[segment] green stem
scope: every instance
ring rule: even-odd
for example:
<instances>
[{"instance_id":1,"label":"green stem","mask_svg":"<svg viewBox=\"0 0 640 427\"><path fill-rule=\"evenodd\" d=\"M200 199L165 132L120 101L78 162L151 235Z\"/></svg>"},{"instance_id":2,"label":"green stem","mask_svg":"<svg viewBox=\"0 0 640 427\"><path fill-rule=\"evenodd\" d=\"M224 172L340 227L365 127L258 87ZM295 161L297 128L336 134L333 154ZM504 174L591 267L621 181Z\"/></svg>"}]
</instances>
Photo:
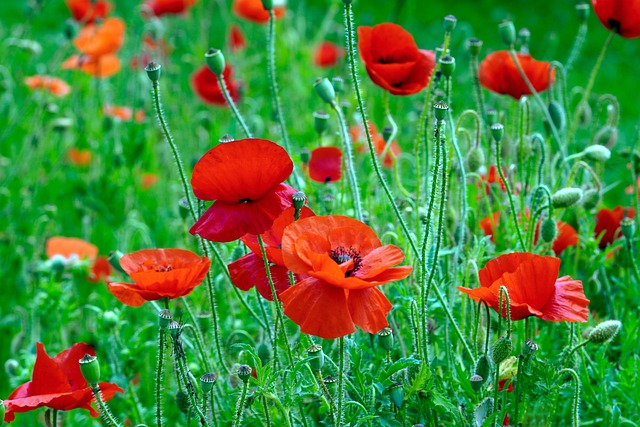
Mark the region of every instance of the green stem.
<instances>
[{"instance_id":1,"label":"green stem","mask_svg":"<svg viewBox=\"0 0 640 427\"><path fill-rule=\"evenodd\" d=\"M204 350L204 340L200 330L197 325L197 320L186 298L182 296L183 303L191 324L184 327L189 326L193 333L193 335L197 349L206 372L212 371L206 354Z\"/></svg>"},{"instance_id":2,"label":"green stem","mask_svg":"<svg viewBox=\"0 0 640 427\"><path fill-rule=\"evenodd\" d=\"M473 84L475 97L478 109L484 120L486 120L486 113L484 103L484 97L480 83L478 69L479 71L478 59L478 55L472 55L470 59L470 63L471 73L473 80Z\"/></svg>"},{"instance_id":3,"label":"green stem","mask_svg":"<svg viewBox=\"0 0 640 427\"><path fill-rule=\"evenodd\" d=\"M198 416L200 420L200 424L203 426L209 427L210 425L206 417L198 404L195 391L189 377L190 373L186 363L186 357L177 357L176 359L178 370L179 375L183 378L186 385L186 393L189 398L189 401L191 405L191 409L195 411Z\"/></svg>"},{"instance_id":4,"label":"green stem","mask_svg":"<svg viewBox=\"0 0 640 427\"><path fill-rule=\"evenodd\" d=\"M565 68L568 73L572 67L574 62L576 61L580 54L585 41L588 29L588 25L586 21L581 23L569 56Z\"/></svg>"},{"instance_id":5,"label":"green stem","mask_svg":"<svg viewBox=\"0 0 640 427\"><path fill-rule=\"evenodd\" d=\"M91 389L96 400L99 410L99 412L105 424L110 427L119 427L119 425L111 413L107 405L102 398L102 394L98 384L91 385Z\"/></svg>"},{"instance_id":6,"label":"green stem","mask_svg":"<svg viewBox=\"0 0 640 427\"><path fill-rule=\"evenodd\" d=\"M58 427L58 410L54 409L52 409L52 418L51 423L52 427Z\"/></svg>"},{"instance_id":7,"label":"green stem","mask_svg":"<svg viewBox=\"0 0 640 427\"><path fill-rule=\"evenodd\" d=\"M329 404L331 411L332 419L333 417L334 426L337 425L338 415L338 410L334 399L330 392L326 386L322 377L321 372L315 372L315 377L319 385Z\"/></svg>"},{"instance_id":8,"label":"green stem","mask_svg":"<svg viewBox=\"0 0 640 427\"><path fill-rule=\"evenodd\" d=\"M395 139L397 135L398 129L397 125L390 112L389 101L389 95L387 91L383 91L383 103L384 107L385 115L391 127L392 131L387 141L385 141L385 146L380 155L379 154L379 159L382 159L382 162L388 152L392 143Z\"/></svg>"},{"instance_id":9,"label":"green stem","mask_svg":"<svg viewBox=\"0 0 640 427\"><path fill-rule=\"evenodd\" d=\"M527 250L521 232L515 205L509 183L505 177L502 169L501 162L501 142L496 140L496 167L505 187L510 205L511 212L517 233L519 242L523 250Z\"/></svg>"},{"instance_id":10,"label":"green stem","mask_svg":"<svg viewBox=\"0 0 640 427\"><path fill-rule=\"evenodd\" d=\"M231 109L238 122L242 128L244 133L247 138L252 138L252 134L237 107L228 90L223 74L219 74L221 75L217 75L218 84L221 91L225 100Z\"/></svg>"},{"instance_id":11,"label":"green stem","mask_svg":"<svg viewBox=\"0 0 640 427\"><path fill-rule=\"evenodd\" d=\"M579 419L579 410L580 388L580 380L578 375L573 369L565 368L560 371L559 374L561 376L565 373L569 374L572 378L574 385L574 393L572 405L572 427L579 427L580 420Z\"/></svg>"},{"instance_id":12,"label":"green stem","mask_svg":"<svg viewBox=\"0 0 640 427\"><path fill-rule=\"evenodd\" d=\"M165 338L166 330L163 328L159 328L158 341L158 349L156 370L155 387L156 413L156 427L162 427L162 403L163 391L162 393L163 373L164 352L165 344Z\"/></svg>"},{"instance_id":13,"label":"green stem","mask_svg":"<svg viewBox=\"0 0 640 427\"><path fill-rule=\"evenodd\" d=\"M344 414L343 415L344 407L344 370L345 354L344 337L339 337L339 365L338 388L337 418L337 427L341 427L343 422Z\"/></svg>"},{"instance_id":14,"label":"green stem","mask_svg":"<svg viewBox=\"0 0 640 427\"><path fill-rule=\"evenodd\" d=\"M245 401L248 387L248 380L243 382L243 386L241 394L236 404L235 415L233 421L233 427L237 427L241 426L244 409L245 405Z\"/></svg>"}]
</instances>

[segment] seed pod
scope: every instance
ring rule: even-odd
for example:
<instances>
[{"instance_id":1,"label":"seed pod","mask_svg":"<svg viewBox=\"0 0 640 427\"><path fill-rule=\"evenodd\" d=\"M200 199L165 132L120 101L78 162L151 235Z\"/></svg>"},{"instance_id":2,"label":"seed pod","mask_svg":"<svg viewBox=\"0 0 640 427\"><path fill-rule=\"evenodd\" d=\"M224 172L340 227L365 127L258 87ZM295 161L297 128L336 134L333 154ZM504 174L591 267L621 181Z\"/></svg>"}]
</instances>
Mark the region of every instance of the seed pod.
<instances>
[{"instance_id":1,"label":"seed pod","mask_svg":"<svg viewBox=\"0 0 640 427\"><path fill-rule=\"evenodd\" d=\"M218 76L222 75L226 66L225 59L224 55L221 50L210 48L205 55L205 61L207 65L211 72Z\"/></svg>"},{"instance_id":2,"label":"seed pod","mask_svg":"<svg viewBox=\"0 0 640 427\"><path fill-rule=\"evenodd\" d=\"M152 61L145 68L146 74L147 72L148 77L152 82L156 82L159 80L161 73L161 65L156 63Z\"/></svg>"},{"instance_id":3,"label":"seed pod","mask_svg":"<svg viewBox=\"0 0 640 427\"><path fill-rule=\"evenodd\" d=\"M381 347L388 352L392 350L394 341L392 328L384 328L378 332L378 341Z\"/></svg>"},{"instance_id":4,"label":"seed pod","mask_svg":"<svg viewBox=\"0 0 640 427\"><path fill-rule=\"evenodd\" d=\"M79 360L80 368L81 372L85 380L92 386L97 384L100 380L100 366L96 356L86 354Z\"/></svg>"},{"instance_id":5,"label":"seed pod","mask_svg":"<svg viewBox=\"0 0 640 427\"><path fill-rule=\"evenodd\" d=\"M330 81L326 78L318 78L313 85L316 92L320 97L321 99L330 104L335 103L335 90L333 86Z\"/></svg>"},{"instance_id":6,"label":"seed pod","mask_svg":"<svg viewBox=\"0 0 640 427\"><path fill-rule=\"evenodd\" d=\"M309 360L309 364L313 372L320 372L324 364L324 353L321 345L315 344L307 348L307 355L312 358Z\"/></svg>"},{"instance_id":7,"label":"seed pod","mask_svg":"<svg viewBox=\"0 0 640 427\"><path fill-rule=\"evenodd\" d=\"M389 388L389 392L391 400L399 409L402 406L404 398L404 388L402 384L394 384Z\"/></svg>"},{"instance_id":8,"label":"seed pod","mask_svg":"<svg viewBox=\"0 0 640 427\"><path fill-rule=\"evenodd\" d=\"M620 227L621 227L621 231L626 240L630 241L631 240L632 240L635 233L635 222L632 218L626 217L622 219Z\"/></svg>"},{"instance_id":9,"label":"seed pod","mask_svg":"<svg viewBox=\"0 0 640 427\"><path fill-rule=\"evenodd\" d=\"M217 380L217 376L215 373L211 372L201 376L200 381L200 383L201 389L204 395L208 394L213 388Z\"/></svg>"},{"instance_id":10,"label":"seed pod","mask_svg":"<svg viewBox=\"0 0 640 427\"><path fill-rule=\"evenodd\" d=\"M491 371L491 361L487 355L483 353L478 359L476 363L475 370L475 374L483 378L483 384L489 376Z\"/></svg>"},{"instance_id":11,"label":"seed pod","mask_svg":"<svg viewBox=\"0 0 640 427\"><path fill-rule=\"evenodd\" d=\"M436 119L439 121L445 120L446 118L449 107L444 101L439 101L434 104L434 110Z\"/></svg>"},{"instance_id":12,"label":"seed pod","mask_svg":"<svg viewBox=\"0 0 640 427\"><path fill-rule=\"evenodd\" d=\"M451 77L453 74L455 70L455 58L450 56L445 56L440 59L440 68L442 72L442 74L446 77Z\"/></svg>"},{"instance_id":13,"label":"seed pod","mask_svg":"<svg viewBox=\"0 0 640 427\"><path fill-rule=\"evenodd\" d=\"M447 33L451 33L455 28L457 23L457 18L453 15L449 15L445 16L443 24L445 32Z\"/></svg>"},{"instance_id":14,"label":"seed pod","mask_svg":"<svg viewBox=\"0 0 640 427\"><path fill-rule=\"evenodd\" d=\"M244 382L248 381L251 375L252 369L250 366L243 364L244 365L239 365L237 369L237 374L240 379Z\"/></svg>"},{"instance_id":15,"label":"seed pod","mask_svg":"<svg viewBox=\"0 0 640 427\"><path fill-rule=\"evenodd\" d=\"M620 321L616 320L608 320L599 324L591 330L588 339L591 343L602 344L608 342L616 336L620 330L622 325Z\"/></svg>"},{"instance_id":16,"label":"seed pod","mask_svg":"<svg viewBox=\"0 0 640 427\"><path fill-rule=\"evenodd\" d=\"M163 309L165 310L161 310L158 314L158 324L160 329L164 329L168 327L171 322L172 318L172 314L171 313L168 309Z\"/></svg>"},{"instance_id":17,"label":"seed pod","mask_svg":"<svg viewBox=\"0 0 640 427\"><path fill-rule=\"evenodd\" d=\"M495 142L499 142L503 139L504 135L504 126L499 123L495 123L491 125L490 130L492 136L495 141Z\"/></svg>"},{"instance_id":18,"label":"seed pod","mask_svg":"<svg viewBox=\"0 0 640 427\"><path fill-rule=\"evenodd\" d=\"M479 39L475 38L470 38L467 43L468 50L470 55L476 57L478 56L481 50L483 42Z\"/></svg>"},{"instance_id":19,"label":"seed pod","mask_svg":"<svg viewBox=\"0 0 640 427\"><path fill-rule=\"evenodd\" d=\"M313 112L314 124L314 128L317 134L321 135L328 129L330 116L326 113L321 111Z\"/></svg>"},{"instance_id":20,"label":"seed pod","mask_svg":"<svg viewBox=\"0 0 640 427\"><path fill-rule=\"evenodd\" d=\"M470 381L473 389L476 392L480 390L485 381L484 378L479 375L475 374L470 377Z\"/></svg>"},{"instance_id":21,"label":"seed pod","mask_svg":"<svg viewBox=\"0 0 640 427\"><path fill-rule=\"evenodd\" d=\"M511 47L514 45L516 38L516 31L513 22L505 20L499 25L498 29L500 37L507 46Z\"/></svg>"},{"instance_id":22,"label":"seed pod","mask_svg":"<svg viewBox=\"0 0 640 427\"><path fill-rule=\"evenodd\" d=\"M537 343L531 339L526 339L522 349L521 354L526 357L530 356L537 351L539 347Z\"/></svg>"}]
</instances>

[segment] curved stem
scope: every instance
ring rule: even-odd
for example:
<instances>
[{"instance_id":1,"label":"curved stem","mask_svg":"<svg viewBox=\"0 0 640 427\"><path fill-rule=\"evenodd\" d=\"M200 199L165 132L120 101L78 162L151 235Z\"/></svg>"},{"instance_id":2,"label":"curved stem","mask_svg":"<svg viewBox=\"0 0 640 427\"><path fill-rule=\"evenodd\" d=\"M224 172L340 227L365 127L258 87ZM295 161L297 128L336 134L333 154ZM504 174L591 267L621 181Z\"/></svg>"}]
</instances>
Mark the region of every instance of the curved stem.
<instances>
[{"instance_id":1,"label":"curved stem","mask_svg":"<svg viewBox=\"0 0 640 427\"><path fill-rule=\"evenodd\" d=\"M501 145L500 141L496 141L496 167L505 187L510 205L511 212L518 236L519 242L523 250L527 247L525 246L520 227L513 197L510 187L510 185L505 176L502 169L501 162Z\"/></svg>"},{"instance_id":2,"label":"curved stem","mask_svg":"<svg viewBox=\"0 0 640 427\"><path fill-rule=\"evenodd\" d=\"M579 427L579 410L580 388L580 380L578 375L573 369L565 368L560 371L559 375L566 373L571 376L574 384L574 393L572 407L572 427Z\"/></svg>"},{"instance_id":3,"label":"curved stem","mask_svg":"<svg viewBox=\"0 0 640 427\"><path fill-rule=\"evenodd\" d=\"M90 386L96 400L99 410L101 417L106 425L110 427L119 427L119 423L115 419L111 413L106 403L103 399L101 391L97 383Z\"/></svg>"},{"instance_id":4,"label":"curved stem","mask_svg":"<svg viewBox=\"0 0 640 427\"><path fill-rule=\"evenodd\" d=\"M221 91L225 100L231 109L236 119L242 128L244 133L247 138L252 138L252 135L247 125L237 107L229 92L225 82L223 74L219 74L221 75L217 75L218 84Z\"/></svg>"}]
</instances>

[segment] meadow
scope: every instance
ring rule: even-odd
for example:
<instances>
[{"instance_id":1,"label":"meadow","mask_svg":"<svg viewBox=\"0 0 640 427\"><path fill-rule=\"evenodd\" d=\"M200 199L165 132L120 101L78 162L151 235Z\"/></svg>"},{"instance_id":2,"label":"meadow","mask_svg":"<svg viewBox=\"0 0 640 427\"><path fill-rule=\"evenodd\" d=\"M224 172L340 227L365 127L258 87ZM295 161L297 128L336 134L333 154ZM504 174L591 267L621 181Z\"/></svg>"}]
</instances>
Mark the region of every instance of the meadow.
<instances>
[{"instance_id":1,"label":"meadow","mask_svg":"<svg viewBox=\"0 0 640 427\"><path fill-rule=\"evenodd\" d=\"M6 296L0 304L0 425L203 426L637 426L640 421L638 366L640 359L640 277L637 220L640 213L640 107L636 95L640 0L479 1L247 0L32 0L3 4L0 27L0 269Z\"/></svg>"}]
</instances>

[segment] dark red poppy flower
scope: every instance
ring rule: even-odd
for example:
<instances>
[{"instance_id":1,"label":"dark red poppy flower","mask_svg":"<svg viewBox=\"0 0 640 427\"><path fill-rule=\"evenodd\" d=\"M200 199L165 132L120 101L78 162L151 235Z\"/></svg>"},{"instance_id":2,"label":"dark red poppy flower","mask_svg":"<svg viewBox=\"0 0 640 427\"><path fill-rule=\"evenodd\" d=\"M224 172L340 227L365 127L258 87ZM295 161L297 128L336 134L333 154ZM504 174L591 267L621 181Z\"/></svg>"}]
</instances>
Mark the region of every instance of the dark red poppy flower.
<instances>
[{"instance_id":1,"label":"dark red poppy flower","mask_svg":"<svg viewBox=\"0 0 640 427\"><path fill-rule=\"evenodd\" d=\"M515 99L519 99L524 95L530 95L531 93L524 80L520 74L514 61L508 51L498 51L490 54L481 62L478 73L479 80L482 85L489 90L496 93L509 95ZM533 59L529 54L517 53L518 60L525 74L537 92L541 92L548 89L549 85L554 81L555 71L550 72L550 63Z\"/></svg>"},{"instance_id":2,"label":"dark red poppy flower","mask_svg":"<svg viewBox=\"0 0 640 427\"><path fill-rule=\"evenodd\" d=\"M596 14L601 22L607 29L612 30L624 37L630 39L640 37L640 0L592 0L593 7Z\"/></svg>"},{"instance_id":3,"label":"dark red poppy flower","mask_svg":"<svg viewBox=\"0 0 640 427\"><path fill-rule=\"evenodd\" d=\"M292 196L297 190L283 183L292 173L293 163L285 150L273 142L261 139L243 139L217 145L207 152L195 165L191 181L194 194L201 200L216 200L213 204L190 229L191 234L198 235L210 241L223 242L233 241L247 234L261 234L270 229L275 219L286 209L292 206Z\"/></svg>"},{"instance_id":4,"label":"dark red poppy flower","mask_svg":"<svg viewBox=\"0 0 640 427\"><path fill-rule=\"evenodd\" d=\"M471 298L477 301L483 300L499 313L499 291L501 286L506 287L510 297L511 313L511 320L520 320L530 316L535 316L548 321L586 322L588 318L587 306L590 301L585 297L582 282L568 276L558 277L560 265L560 259L553 257L541 256L526 252L505 254L491 260L479 271L480 287L473 289L458 287L460 291L469 294ZM506 318L506 307L503 302L503 311L502 316Z\"/></svg>"},{"instance_id":5,"label":"dark red poppy flower","mask_svg":"<svg viewBox=\"0 0 640 427\"><path fill-rule=\"evenodd\" d=\"M233 0L232 9L234 14L239 17L246 20L258 23L265 23L269 21L269 12L263 8L262 0ZM279 18L283 16L285 12L285 8L280 6L274 6L273 10L276 18Z\"/></svg>"},{"instance_id":6,"label":"dark red poppy flower","mask_svg":"<svg viewBox=\"0 0 640 427\"><path fill-rule=\"evenodd\" d=\"M499 223L500 217L500 212L494 212L490 217L484 218L479 221L479 225L483 232L486 236L490 236L490 240L495 243L495 231Z\"/></svg>"},{"instance_id":7,"label":"dark red poppy flower","mask_svg":"<svg viewBox=\"0 0 640 427\"><path fill-rule=\"evenodd\" d=\"M238 288L244 291L248 291L255 286L259 293L266 299L272 301L273 297L267 278L262 255L257 235L247 234L240 239L250 248L251 252L228 265L232 283ZM271 265L270 269L277 295L290 287L288 271L284 264L281 248L282 238L285 227L294 222L294 216L295 208L291 207L285 210L281 214L274 222L271 229L262 234L263 241L267 258ZM303 207L300 213L300 219L316 215L309 208Z\"/></svg>"},{"instance_id":8,"label":"dark red poppy flower","mask_svg":"<svg viewBox=\"0 0 640 427\"><path fill-rule=\"evenodd\" d=\"M412 267L408 266L392 268L404 259L404 255L398 247L391 245L383 246L373 230L360 221L345 216L315 216L294 222L285 229L282 241L282 252L285 264L290 271L307 277L280 294L285 314L300 327L302 332L328 339L338 338L355 332L354 324L370 333L376 333L388 325L386 317L392 306L388 300L376 287L383 284L403 279L410 274Z\"/></svg>"},{"instance_id":9,"label":"dark red poppy flower","mask_svg":"<svg viewBox=\"0 0 640 427\"><path fill-rule=\"evenodd\" d=\"M236 52L245 49L247 44L246 38L238 25L233 24L230 28L228 38L229 50L232 52Z\"/></svg>"},{"instance_id":10,"label":"dark red poppy flower","mask_svg":"<svg viewBox=\"0 0 640 427\"><path fill-rule=\"evenodd\" d=\"M435 65L435 53L431 51L425 51L418 49L412 35L396 24L384 23L372 27L362 26L358 28L358 47L361 58L372 81L377 85L395 95L409 95L417 93L424 89L429 82L430 76Z\"/></svg>"},{"instance_id":11,"label":"dark red poppy flower","mask_svg":"<svg viewBox=\"0 0 640 427\"><path fill-rule=\"evenodd\" d=\"M94 22L97 19L102 19L106 18L111 8L111 6L109 2L101 0L94 1L90 0L66 0L67 7L76 21L89 24Z\"/></svg>"},{"instance_id":12,"label":"dark red poppy flower","mask_svg":"<svg viewBox=\"0 0 640 427\"><path fill-rule=\"evenodd\" d=\"M220 89L216 75L205 65L197 70L191 77L192 86L197 95L204 101L210 104L221 106L226 106L227 104ZM223 77L230 95L234 102L238 102L240 98L239 91L239 84L232 79L232 67L227 64L223 72Z\"/></svg>"},{"instance_id":13,"label":"dark red poppy flower","mask_svg":"<svg viewBox=\"0 0 640 427\"><path fill-rule=\"evenodd\" d=\"M47 354L42 343L36 343L36 349L37 353L31 381L17 387L4 402L6 409L4 421L9 422L15 420L15 413L23 413L42 407L46 407L58 410L87 409L93 417L98 417L98 412L90 405L94 398L92 391L80 370L79 360L86 354L95 355L94 349L86 343L77 343L52 358ZM104 400L108 401L118 392L123 393L122 389L115 384L102 382L99 385Z\"/></svg>"},{"instance_id":14,"label":"dark red poppy flower","mask_svg":"<svg viewBox=\"0 0 640 427\"><path fill-rule=\"evenodd\" d=\"M622 219L626 217L633 218L635 215L635 209L631 208L625 208L618 206L613 209L604 208L597 212L596 216L595 237L597 238L602 235L598 245L602 249L613 243L617 238L621 237L620 226Z\"/></svg>"},{"instance_id":15,"label":"dark red poppy flower","mask_svg":"<svg viewBox=\"0 0 640 427\"><path fill-rule=\"evenodd\" d=\"M309 177L314 181L323 183L334 182L341 179L342 161L342 150L337 147L318 147L312 151L308 166Z\"/></svg>"},{"instance_id":16,"label":"dark red poppy flower","mask_svg":"<svg viewBox=\"0 0 640 427\"><path fill-rule=\"evenodd\" d=\"M322 41L316 48L313 61L315 66L326 68L332 67L336 65L340 59L344 57L345 53L344 49L334 43L327 41Z\"/></svg>"},{"instance_id":17,"label":"dark red poppy flower","mask_svg":"<svg viewBox=\"0 0 640 427\"><path fill-rule=\"evenodd\" d=\"M125 255L119 259L122 268L131 278L136 283L109 282L108 286L113 295L125 305L134 306L141 306L144 302L158 300L167 298L172 299L188 295L198 285L202 282L210 267L211 261L206 257L200 257L191 251L180 249L144 249Z\"/></svg>"},{"instance_id":18,"label":"dark red poppy flower","mask_svg":"<svg viewBox=\"0 0 640 427\"><path fill-rule=\"evenodd\" d=\"M182 14L186 12L197 3L197 0L148 0L143 3L142 13L146 17L154 16L157 17L170 14L176 15L177 14Z\"/></svg>"}]
</instances>

